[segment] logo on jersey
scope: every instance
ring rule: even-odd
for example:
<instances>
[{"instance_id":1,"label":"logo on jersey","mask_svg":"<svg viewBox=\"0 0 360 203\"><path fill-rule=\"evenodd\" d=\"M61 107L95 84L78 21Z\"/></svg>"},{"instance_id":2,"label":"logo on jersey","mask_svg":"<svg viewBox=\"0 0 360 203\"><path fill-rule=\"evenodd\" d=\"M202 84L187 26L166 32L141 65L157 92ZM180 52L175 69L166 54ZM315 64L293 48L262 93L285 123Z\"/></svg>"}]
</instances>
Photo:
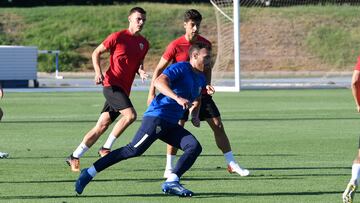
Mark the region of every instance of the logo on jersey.
<instances>
[{"instance_id":1,"label":"logo on jersey","mask_svg":"<svg viewBox=\"0 0 360 203\"><path fill-rule=\"evenodd\" d=\"M161 126L157 126L156 129L156 133L157 135L160 131L161 133L162 128L161 130Z\"/></svg>"},{"instance_id":2,"label":"logo on jersey","mask_svg":"<svg viewBox=\"0 0 360 203\"><path fill-rule=\"evenodd\" d=\"M139 46L142 51L144 48L144 44L143 43L139 43Z\"/></svg>"}]
</instances>

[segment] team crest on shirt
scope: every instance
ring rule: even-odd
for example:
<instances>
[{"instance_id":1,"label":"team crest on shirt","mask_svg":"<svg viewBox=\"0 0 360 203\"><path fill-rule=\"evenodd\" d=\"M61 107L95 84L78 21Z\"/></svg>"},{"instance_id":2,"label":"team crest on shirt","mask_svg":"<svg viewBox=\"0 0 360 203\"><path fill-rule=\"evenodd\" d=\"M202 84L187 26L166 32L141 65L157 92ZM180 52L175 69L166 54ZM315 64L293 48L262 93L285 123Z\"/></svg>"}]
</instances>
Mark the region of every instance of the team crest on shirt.
<instances>
[{"instance_id":1,"label":"team crest on shirt","mask_svg":"<svg viewBox=\"0 0 360 203\"><path fill-rule=\"evenodd\" d=\"M144 48L144 44L143 43L139 43L139 47L142 51Z\"/></svg>"},{"instance_id":2,"label":"team crest on shirt","mask_svg":"<svg viewBox=\"0 0 360 203\"><path fill-rule=\"evenodd\" d=\"M161 133L162 128L161 130L161 126L156 126L156 133L157 135L160 131Z\"/></svg>"}]
</instances>

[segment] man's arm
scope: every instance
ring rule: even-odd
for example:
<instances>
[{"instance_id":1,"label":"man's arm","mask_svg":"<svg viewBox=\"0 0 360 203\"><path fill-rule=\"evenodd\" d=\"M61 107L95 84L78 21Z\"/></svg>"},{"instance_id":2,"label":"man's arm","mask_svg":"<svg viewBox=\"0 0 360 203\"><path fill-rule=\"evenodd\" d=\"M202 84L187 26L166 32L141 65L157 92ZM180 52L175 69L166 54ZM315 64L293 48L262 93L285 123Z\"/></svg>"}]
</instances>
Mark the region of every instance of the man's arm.
<instances>
[{"instance_id":1,"label":"man's arm","mask_svg":"<svg viewBox=\"0 0 360 203\"><path fill-rule=\"evenodd\" d=\"M158 89L160 93L164 94L164 95L173 99L180 105L184 108L182 109L189 109L191 105L191 103L186 99L179 96L170 88L169 79L165 74L161 74L159 77L158 76L154 82L154 86Z\"/></svg>"},{"instance_id":2,"label":"man's arm","mask_svg":"<svg viewBox=\"0 0 360 203\"><path fill-rule=\"evenodd\" d=\"M191 116L191 120L192 124L196 127L200 127L200 123L199 114L201 103L201 96L199 96L192 104L191 108L189 109L189 113Z\"/></svg>"},{"instance_id":3,"label":"man's arm","mask_svg":"<svg viewBox=\"0 0 360 203\"><path fill-rule=\"evenodd\" d=\"M170 61L167 60L162 57L161 58L155 70L154 70L150 86L148 95L147 104L148 106L154 98L155 96L155 88L154 83L157 77L162 73L165 68L169 65Z\"/></svg>"},{"instance_id":4,"label":"man's arm","mask_svg":"<svg viewBox=\"0 0 360 203\"><path fill-rule=\"evenodd\" d=\"M104 77L101 68L100 62L100 58L101 54L107 51L107 50L103 44L101 44L93 51L92 56L92 61L95 73L95 77L94 79L96 84L102 84Z\"/></svg>"},{"instance_id":5,"label":"man's arm","mask_svg":"<svg viewBox=\"0 0 360 203\"><path fill-rule=\"evenodd\" d=\"M204 73L206 80L206 84L207 84L206 86L207 94L211 95L215 93L215 89L211 84L212 74L212 70L211 68L212 64L208 64L205 66L209 66L205 68Z\"/></svg>"},{"instance_id":6,"label":"man's arm","mask_svg":"<svg viewBox=\"0 0 360 203\"><path fill-rule=\"evenodd\" d=\"M360 114L360 71L358 70L354 70L352 78L352 86L351 84L352 89L352 93L357 107L357 110Z\"/></svg>"},{"instance_id":7,"label":"man's arm","mask_svg":"<svg viewBox=\"0 0 360 203\"><path fill-rule=\"evenodd\" d=\"M143 83L145 79L147 79L149 75L148 75L144 69L143 61L141 61L139 67L138 72L139 76L142 80Z\"/></svg>"}]
</instances>

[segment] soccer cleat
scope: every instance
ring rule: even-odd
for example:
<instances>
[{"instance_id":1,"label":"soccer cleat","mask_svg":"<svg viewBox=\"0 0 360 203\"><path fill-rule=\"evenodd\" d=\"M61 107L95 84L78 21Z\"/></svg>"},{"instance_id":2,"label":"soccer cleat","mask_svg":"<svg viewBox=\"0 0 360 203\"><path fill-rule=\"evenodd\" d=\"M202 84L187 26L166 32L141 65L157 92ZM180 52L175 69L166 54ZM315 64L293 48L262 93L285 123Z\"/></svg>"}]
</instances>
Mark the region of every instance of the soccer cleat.
<instances>
[{"instance_id":1,"label":"soccer cleat","mask_svg":"<svg viewBox=\"0 0 360 203\"><path fill-rule=\"evenodd\" d=\"M9 153L4 152L0 152L0 157L1 159L6 158L10 157L9 156Z\"/></svg>"},{"instance_id":2,"label":"soccer cleat","mask_svg":"<svg viewBox=\"0 0 360 203\"><path fill-rule=\"evenodd\" d=\"M170 169L165 169L163 177L166 178L170 177L169 176L172 172L172 170Z\"/></svg>"},{"instance_id":3,"label":"soccer cleat","mask_svg":"<svg viewBox=\"0 0 360 203\"><path fill-rule=\"evenodd\" d=\"M169 194L176 195L182 197L190 197L194 195L195 194L191 191L185 188L177 181L172 181L174 182L164 182L162 185L162 190L165 194Z\"/></svg>"},{"instance_id":4,"label":"soccer cleat","mask_svg":"<svg viewBox=\"0 0 360 203\"><path fill-rule=\"evenodd\" d=\"M342 196L343 200L344 203L353 203L356 189L357 189L357 185L355 184L349 183Z\"/></svg>"},{"instance_id":5,"label":"soccer cleat","mask_svg":"<svg viewBox=\"0 0 360 203\"><path fill-rule=\"evenodd\" d=\"M238 164L234 164L230 165L230 163L227 168L228 172L231 173L237 173L241 176L248 176L250 174L249 170L245 169L246 168L241 168Z\"/></svg>"},{"instance_id":6,"label":"soccer cleat","mask_svg":"<svg viewBox=\"0 0 360 203\"><path fill-rule=\"evenodd\" d=\"M98 152L98 154L100 157L104 157L105 156L111 152L111 150L107 148L101 147Z\"/></svg>"},{"instance_id":7,"label":"soccer cleat","mask_svg":"<svg viewBox=\"0 0 360 203\"><path fill-rule=\"evenodd\" d=\"M76 180L75 185L75 190L77 193L78 194L82 194L83 191L86 186L93 178L87 171L88 168L86 168L82 170L80 174L78 179Z\"/></svg>"},{"instance_id":8,"label":"soccer cleat","mask_svg":"<svg viewBox=\"0 0 360 203\"><path fill-rule=\"evenodd\" d=\"M79 158L77 158L73 157L72 153L70 156L66 158L66 163L70 166L71 170L71 171L75 172L79 172L80 170L80 162Z\"/></svg>"}]
</instances>

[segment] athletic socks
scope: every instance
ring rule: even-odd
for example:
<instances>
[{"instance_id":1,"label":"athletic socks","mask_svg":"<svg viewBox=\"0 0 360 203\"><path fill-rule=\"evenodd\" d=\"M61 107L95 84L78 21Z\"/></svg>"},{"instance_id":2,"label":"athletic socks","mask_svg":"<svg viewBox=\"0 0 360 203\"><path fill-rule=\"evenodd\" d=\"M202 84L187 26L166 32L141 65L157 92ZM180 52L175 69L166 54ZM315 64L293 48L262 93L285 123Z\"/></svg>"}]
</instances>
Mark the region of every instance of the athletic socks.
<instances>
[{"instance_id":1,"label":"athletic socks","mask_svg":"<svg viewBox=\"0 0 360 203\"><path fill-rule=\"evenodd\" d=\"M356 184L357 186L359 176L360 174L360 164L358 163L354 164L352 166L352 176L350 181L352 184Z\"/></svg>"},{"instance_id":2,"label":"athletic socks","mask_svg":"<svg viewBox=\"0 0 360 203\"><path fill-rule=\"evenodd\" d=\"M233 162L236 163L233 155L232 151L228 151L230 152L224 153L224 156L226 160L228 165Z\"/></svg>"},{"instance_id":3,"label":"athletic socks","mask_svg":"<svg viewBox=\"0 0 360 203\"><path fill-rule=\"evenodd\" d=\"M95 177L97 173L97 172L94 166L92 165L91 167L87 169L87 173L88 172L90 176Z\"/></svg>"},{"instance_id":4,"label":"athletic socks","mask_svg":"<svg viewBox=\"0 0 360 203\"><path fill-rule=\"evenodd\" d=\"M111 149L112 146L116 139L117 139L114 135L110 134L107 139L104 145L103 144L103 148L110 149Z\"/></svg>"},{"instance_id":5,"label":"athletic socks","mask_svg":"<svg viewBox=\"0 0 360 203\"><path fill-rule=\"evenodd\" d=\"M167 179L166 182L175 182L173 181L179 182L179 178L176 174L172 173L170 174L169 174Z\"/></svg>"},{"instance_id":6,"label":"athletic socks","mask_svg":"<svg viewBox=\"0 0 360 203\"><path fill-rule=\"evenodd\" d=\"M81 158L84 153L90 148L88 147L83 143L81 143L76 149L73 153L72 156L76 158Z\"/></svg>"},{"instance_id":7,"label":"athletic socks","mask_svg":"<svg viewBox=\"0 0 360 203\"><path fill-rule=\"evenodd\" d=\"M165 156L167 157L166 162L166 170L173 170L174 166L175 158L176 160L176 155L172 155L168 154Z\"/></svg>"}]
</instances>

